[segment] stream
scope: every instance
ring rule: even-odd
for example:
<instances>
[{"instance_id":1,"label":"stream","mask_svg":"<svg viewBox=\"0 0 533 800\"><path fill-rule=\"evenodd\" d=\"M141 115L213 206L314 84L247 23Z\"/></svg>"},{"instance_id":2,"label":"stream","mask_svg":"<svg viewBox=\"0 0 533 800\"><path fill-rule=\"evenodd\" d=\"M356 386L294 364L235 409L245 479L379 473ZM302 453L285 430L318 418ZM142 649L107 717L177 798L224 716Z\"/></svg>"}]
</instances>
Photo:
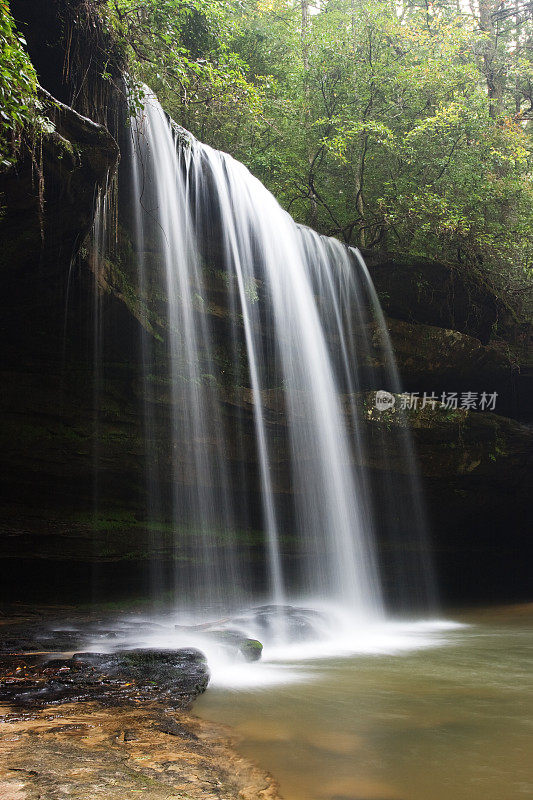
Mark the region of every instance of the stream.
<instances>
[{"instance_id":1,"label":"stream","mask_svg":"<svg viewBox=\"0 0 533 800\"><path fill-rule=\"evenodd\" d=\"M455 616L464 626L441 628L419 650L318 658L284 659L278 654L270 664L267 651L261 669L272 668L279 680L242 683L214 678L211 688L195 704L195 714L231 726L240 737L239 752L273 773L286 800L495 800L533 797L533 696L531 692L533 652L533 607L516 607Z\"/></svg>"}]
</instances>

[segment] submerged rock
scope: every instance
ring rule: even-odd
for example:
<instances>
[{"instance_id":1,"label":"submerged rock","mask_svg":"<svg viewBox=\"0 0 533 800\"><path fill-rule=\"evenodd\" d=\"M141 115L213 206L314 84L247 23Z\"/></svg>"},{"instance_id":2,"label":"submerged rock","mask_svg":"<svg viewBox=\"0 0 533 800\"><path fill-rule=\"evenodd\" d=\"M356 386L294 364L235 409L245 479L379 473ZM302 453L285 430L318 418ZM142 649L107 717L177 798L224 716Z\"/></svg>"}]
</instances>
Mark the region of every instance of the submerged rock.
<instances>
[{"instance_id":1,"label":"submerged rock","mask_svg":"<svg viewBox=\"0 0 533 800\"><path fill-rule=\"evenodd\" d=\"M256 607L237 617L233 621L264 635L269 638L276 639L282 634L292 641L304 641L319 638L328 622L318 610L288 605L281 605L271 604Z\"/></svg>"},{"instance_id":2,"label":"submerged rock","mask_svg":"<svg viewBox=\"0 0 533 800\"><path fill-rule=\"evenodd\" d=\"M233 651L239 652L247 661L257 661L262 657L263 645L259 640L249 637L246 632L237 629L217 627L220 623L218 622L191 626L175 625L176 629L182 631L196 631L201 632L203 636L213 640Z\"/></svg>"},{"instance_id":3,"label":"submerged rock","mask_svg":"<svg viewBox=\"0 0 533 800\"><path fill-rule=\"evenodd\" d=\"M259 640L253 638L249 638L245 633L231 629L227 630L213 631L209 633L220 643L235 649L248 661L256 661L260 659L262 655L263 645Z\"/></svg>"}]
</instances>

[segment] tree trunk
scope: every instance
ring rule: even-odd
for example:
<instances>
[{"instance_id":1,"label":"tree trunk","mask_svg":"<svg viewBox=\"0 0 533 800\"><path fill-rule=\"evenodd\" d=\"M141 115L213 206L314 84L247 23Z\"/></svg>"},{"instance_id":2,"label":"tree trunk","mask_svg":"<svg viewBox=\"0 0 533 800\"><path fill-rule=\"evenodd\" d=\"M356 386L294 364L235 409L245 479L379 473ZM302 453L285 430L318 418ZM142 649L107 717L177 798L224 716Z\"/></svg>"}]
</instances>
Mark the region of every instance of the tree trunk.
<instances>
[{"instance_id":1,"label":"tree trunk","mask_svg":"<svg viewBox=\"0 0 533 800\"><path fill-rule=\"evenodd\" d=\"M309 167L308 182L310 204L309 223L311 227L317 227L317 201L314 192L314 176L313 171L314 159L314 155L311 139L311 94L309 82L310 63L309 58L309 45L310 23L309 0L301 0L301 53L304 75L303 74L304 86L304 124L306 139L307 158Z\"/></svg>"},{"instance_id":2,"label":"tree trunk","mask_svg":"<svg viewBox=\"0 0 533 800\"><path fill-rule=\"evenodd\" d=\"M498 36L492 16L496 6L495 0L479 0L479 21L480 29L488 36L483 56L483 69L487 84L488 95L490 102L490 113L493 118L499 114L503 113L503 104L504 82L502 73L498 70L497 57L497 42Z\"/></svg>"}]
</instances>

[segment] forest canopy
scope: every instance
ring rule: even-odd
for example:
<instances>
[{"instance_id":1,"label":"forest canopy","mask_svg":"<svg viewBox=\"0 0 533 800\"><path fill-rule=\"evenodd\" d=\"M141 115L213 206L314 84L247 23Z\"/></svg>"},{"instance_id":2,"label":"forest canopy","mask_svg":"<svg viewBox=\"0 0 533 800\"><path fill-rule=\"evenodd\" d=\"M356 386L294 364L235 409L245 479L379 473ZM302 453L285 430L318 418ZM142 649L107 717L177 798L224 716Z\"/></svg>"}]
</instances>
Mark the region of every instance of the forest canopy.
<instances>
[{"instance_id":1,"label":"forest canopy","mask_svg":"<svg viewBox=\"0 0 533 800\"><path fill-rule=\"evenodd\" d=\"M496 291L509 308L522 315L533 268L531 142L533 107L533 5L523 0L408 0L299 0L83 0L97 12L125 55L134 105L146 82L157 94L169 114L203 141L231 153L260 178L297 220L353 245L413 257L435 258L460 267ZM10 69L5 55L22 59L22 42L13 31L4 1L0 0L3 24L2 80ZM21 97L28 88L22 69L22 84L13 76L13 97Z\"/></svg>"}]
</instances>

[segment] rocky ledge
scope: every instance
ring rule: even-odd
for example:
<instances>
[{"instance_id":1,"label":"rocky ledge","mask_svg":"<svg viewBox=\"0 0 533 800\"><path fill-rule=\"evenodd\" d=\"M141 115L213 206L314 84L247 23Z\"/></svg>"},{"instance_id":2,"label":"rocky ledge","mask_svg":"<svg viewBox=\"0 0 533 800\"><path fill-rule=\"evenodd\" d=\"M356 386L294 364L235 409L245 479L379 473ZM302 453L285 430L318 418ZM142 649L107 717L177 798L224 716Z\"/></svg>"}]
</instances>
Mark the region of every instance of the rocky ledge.
<instances>
[{"instance_id":1,"label":"rocky ledge","mask_svg":"<svg viewBox=\"0 0 533 800\"><path fill-rule=\"evenodd\" d=\"M109 653L84 652L76 654L70 658L9 654L0 661L4 674L0 681L0 701L8 701L17 706L32 708L74 700L79 701L97 700L109 706L150 701L161 701L171 708L189 708L196 697L207 689L209 673L204 655L193 647L170 650L140 648Z\"/></svg>"},{"instance_id":2,"label":"rocky ledge","mask_svg":"<svg viewBox=\"0 0 533 800\"><path fill-rule=\"evenodd\" d=\"M60 628L47 616L27 609L20 618L1 617L0 625L0 798L11 800L58 800L66 796L73 799L100 798L123 800L141 795L149 800L277 800L279 794L272 778L237 755L229 731L192 717L188 712L194 699L208 688L209 673L204 655L194 648L166 649L134 648L105 653L81 652L65 658L66 651L80 642L80 635L90 638L95 629L93 620L73 612L68 621L82 624L82 628L71 625ZM117 634L97 624L98 638L102 643Z\"/></svg>"}]
</instances>

